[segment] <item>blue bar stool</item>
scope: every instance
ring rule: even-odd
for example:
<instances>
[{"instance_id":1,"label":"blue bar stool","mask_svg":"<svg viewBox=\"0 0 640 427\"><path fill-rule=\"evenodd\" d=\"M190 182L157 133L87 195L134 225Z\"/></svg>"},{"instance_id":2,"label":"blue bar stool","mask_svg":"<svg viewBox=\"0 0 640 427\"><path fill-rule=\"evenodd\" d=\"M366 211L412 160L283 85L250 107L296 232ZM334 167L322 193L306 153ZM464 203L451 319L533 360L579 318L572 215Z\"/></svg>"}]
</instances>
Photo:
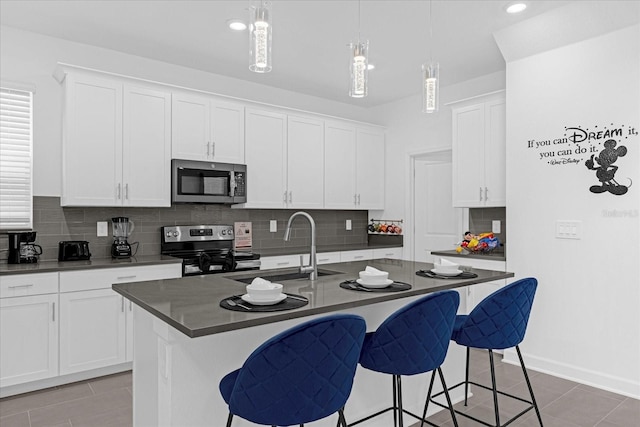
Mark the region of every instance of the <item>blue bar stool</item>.
<instances>
[{"instance_id":1,"label":"blue bar stool","mask_svg":"<svg viewBox=\"0 0 640 427\"><path fill-rule=\"evenodd\" d=\"M289 329L271 338L258 347L246 360L241 368L226 375L219 384L221 395L230 408L226 426L230 427L234 414L256 424L278 426L299 425L321 419L338 412L338 425L347 426L343 411L344 406L350 394L366 329L365 321L360 315L336 314L312 320Z\"/></svg>"},{"instance_id":2,"label":"blue bar stool","mask_svg":"<svg viewBox=\"0 0 640 427\"><path fill-rule=\"evenodd\" d=\"M360 362L362 367L373 371L392 374L393 406L354 422L350 427L392 410L394 417L394 426L403 426L403 412L430 425L435 425L425 419L436 373L437 371L441 380L454 424L458 426L452 407L441 366L446 356L460 298L456 291L442 291L425 296L403 307L392 314L373 332L367 334L364 341ZM401 376L424 373L431 371L432 373L422 418L402 407Z\"/></svg>"},{"instance_id":3,"label":"blue bar stool","mask_svg":"<svg viewBox=\"0 0 640 427\"><path fill-rule=\"evenodd\" d=\"M490 427L501 427L509 424L530 410L535 409L540 426L543 426L541 416L519 347L519 343L523 341L538 282L535 278L524 278L508 285L496 291L485 298L467 315L457 315L451 340L467 348L465 381L450 388L449 390L465 385L465 407L467 404L468 388L470 384L492 391L493 395L495 419L495 426L460 411L454 411L458 414ZM496 383L493 350L512 348L516 348L520 363L529 390L531 401L497 390ZM488 387L469 380L469 356L471 347L488 350L489 354L492 386ZM527 408L505 422L501 423L498 405L498 394L529 404Z\"/></svg>"}]
</instances>

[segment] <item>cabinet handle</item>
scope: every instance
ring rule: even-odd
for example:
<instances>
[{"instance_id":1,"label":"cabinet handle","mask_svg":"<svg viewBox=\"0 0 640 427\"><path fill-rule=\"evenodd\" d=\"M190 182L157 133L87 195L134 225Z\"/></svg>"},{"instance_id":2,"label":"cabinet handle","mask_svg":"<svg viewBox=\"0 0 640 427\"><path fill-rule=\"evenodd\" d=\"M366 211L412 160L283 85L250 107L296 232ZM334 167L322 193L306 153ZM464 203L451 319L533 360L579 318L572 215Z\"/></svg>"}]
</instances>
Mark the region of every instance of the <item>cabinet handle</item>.
<instances>
[{"instance_id":1,"label":"cabinet handle","mask_svg":"<svg viewBox=\"0 0 640 427\"><path fill-rule=\"evenodd\" d=\"M10 289L22 288L26 288L34 286L33 284L24 284L22 285L15 285L7 287Z\"/></svg>"},{"instance_id":2,"label":"cabinet handle","mask_svg":"<svg viewBox=\"0 0 640 427\"><path fill-rule=\"evenodd\" d=\"M318 260L320 262L324 262L329 261L329 258L322 258Z\"/></svg>"},{"instance_id":3,"label":"cabinet handle","mask_svg":"<svg viewBox=\"0 0 640 427\"><path fill-rule=\"evenodd\" d=\"M354 205L357 205L357 194L354 194Z\"/></svg>"},{"instance_id":4,"label":"cabinet handle","mask_svg":"<svg viewBox=\"0 0 640 427\"><path fill-rule=\"evenodd\" d=\"M211 155L212 158L215 158L215 142L212 142L211 145L212 146Z\"/></svg>"},{"instance_id":5,"label":"cabinet handle","mask_svg":"<svg viewBox=\"0 0 640 427\"><path fill-rule=\"evenodd\" d=\"M359 193L357 196L357 205L360 205L361 200L361 196Z\"/></svg>"},{"instance_id":6,"label":"cabinet handle","mask_svg":"<svg viewBox=\"0 0 640 427\"><path fill-rule=\"evenodd\" d=\"M485 201L488 201L488 189L489 188L485 187Z\"/></svg>"},{"instance_id":7,"label":"cabinet handle","mask_svg":"<svg viewBox=\"0 0 640 427\"><path fill-rule=\"evenodd\" d=\"M117 280L132 279L138 277L135 275L131 275L129 276L119 276L118 275Z\"/></svg>"},{"instance_id":8,"label":"cabinet handle","mask_svg":"<svg viewBox=\"0 0 640 427\"><path fill-rule=\"evenodd\" d=\"M292 204L292 191L289 191L289 204Z\"/></svg>"},{"instance_id":9,"label":"cabinet handle","mask_svg":"<svg viewBox=\"0 0 640 427\"><path fill-rule=\"evenodd\" d=\"M133 301L129 300L129 310L131 313L132 309L132 302Z\"/></svg>"},{"instance_id":10,"label":"cabinet handle","mask_svg":"<svg viewBox=\"0 0 640 427\"><path fill-rule=\"evenodd\" d=\"M287 202L287 191L284 191L283 198L283 203L286 204Z\"/></svg>"},{"instance_id":11,"label":"cabinet handle","mask_svg":"<svg viewBox=\"0 0 640 427\"><path fill-rule=\"evenodd\" d=\"M288 265L291 263L289 262L280 262L275 265Z\"/></svg>"},{"instance_id":12,"label":"cabinet handle","mask_svg":"<svg viewBox=\"0 0 640 427\"><path fill-rule=\"evenodd\" d=\"M118 183L117 190L117 199L120 200L121 198L121 183Z\"/></svg>"},{"instance_id":13,"label":"cabinet handle","mask_svg":"<svg viewBox=\"0 0 640 427\"><path fill-rule=\"evenodd\" d=\"M206 155L208 159L210 156L210 142L207 142L207 151Z\"/></svg>"},{"instance_id":14,"label":"cabinet handle","mask_svg":"<svg viewBox=\"0 0 640 427\"><path fill-rule=\"evenodd\" d=\"M482 191L482 187L479 187L479 201L482 201L483 200Z\"/></svg>"},{"instance_id":15,"label":"cabinet handle","mask_svg":"<svg viewBox=\"0 0 640 427\"><path fill-rule=\"evenodd\" d=\"M129 189L128 184L129 183L125 184L125 197L128 201L129 197Z\"/></svg>"},{"instance_id":16,"label":"cabinet handle","mask_svg":"<svg viewBox=\"0 0 640 427\"><path fill-rule=\"evenodd\" d=\"M55 302L52 302L52 321L54 322L56 321L55 310Z\"/></svg>"},{"instance_id":17,"label":"cabinet handle","mask_svg":"<svg viewBox=\"0 0 640 427\"><path fill-rule=\"evenodd\" d=\"M121 297L121 312L125 313L124 312L124 297Z\"/></svg>"},{"instance_id":18,"label":"cabinet handle","mask_svg":"<svg viewBox=\"0 0 640 427\"><path fill-rule=\"evenodd\" d=\"M354 259L360 259L364 257L365 256L354 256Z\"/></svg>"}]
</instances>

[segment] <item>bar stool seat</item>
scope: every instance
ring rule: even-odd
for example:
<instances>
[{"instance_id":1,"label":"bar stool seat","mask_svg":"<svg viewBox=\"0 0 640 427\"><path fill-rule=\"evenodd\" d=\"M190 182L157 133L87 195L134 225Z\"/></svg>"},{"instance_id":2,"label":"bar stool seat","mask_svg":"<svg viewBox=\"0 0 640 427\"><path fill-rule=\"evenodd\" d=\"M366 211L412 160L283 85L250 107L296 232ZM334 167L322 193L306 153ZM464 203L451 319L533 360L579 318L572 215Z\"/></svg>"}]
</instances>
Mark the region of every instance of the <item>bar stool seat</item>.
<instances>
[{"instance_id":1,"label":"bar stool seat","mask_svg":"<svg viewBox=\"0 0 640 427\"><path fill-rule=\"evenodd\" d=\"M494 404L495 424L491 424L462 412L454 410L458 414L490 427L500 427L508 425L532 409L536 412L539 424L543 426L540 413L519 347L524 338L538 282L535 278L530 277L516 281L494 292L485 298L467 315L457 315L455 321L451 339L458 344L467 347L465 381L450 387L449 391L464 385L465 389L465 407L467 403L468 392L470 384L492 391ZM496 389L496 383L493 350L512 348L516 348L523 374L528 387L531 401ZM469 364L470 348L488 349L491 373L491 387L469 380ZM501 422L498 404L498 394L527 403L527 407L519 413L505 422ZM434 401L438 405L442 405Z\"/></svg>"},{"instance_id":2,"label":"bar stool seat","mask_svg":"<svg viewBox=\"0 0 640 427\"><path fill-rule=\"evenodd\" d=\"M301 425L338 413L338 425L347 426L343 411L344 406L350 394L367 326L361 316L346 314L336 314L312 320L289 329L267 340L248 357L241 368L228 374L220 381L219 387L222 397L230 408L226 426L230 427L235 415L257 424L279 426Z\"/></svg>"},{"instance_id":3,"label":"bar stool seat","mask_svg":"<svg viewBox=\"0 0 640 427\"><path fill-rule=\"evenodd\" d=\"M445 392L450 409L452 407L448 394L444 376L440 367L446 355L460 298L456 291L443 291L428 295L404 306L392 314L374 331L366 334L360 359L360 364L363 368L392 375L393 405L349 425L353 426L389 411L393 411L394 419L394 426L403 426L403 413L434 426L425 418L437 370ZM401 376L424 373L432 371L430 383L422 417L412 413L402 407L402 397ZM451 415L455 426L458 425L452 410Z\"/></svg>"}]
</instances>

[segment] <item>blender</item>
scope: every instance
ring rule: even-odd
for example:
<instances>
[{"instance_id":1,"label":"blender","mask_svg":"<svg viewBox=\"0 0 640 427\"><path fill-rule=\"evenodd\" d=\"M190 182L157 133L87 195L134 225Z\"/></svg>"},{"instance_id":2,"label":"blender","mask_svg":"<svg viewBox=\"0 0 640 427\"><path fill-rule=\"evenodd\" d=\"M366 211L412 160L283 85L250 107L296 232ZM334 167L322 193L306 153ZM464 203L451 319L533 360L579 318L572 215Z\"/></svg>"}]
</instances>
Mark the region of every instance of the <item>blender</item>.
<instances>
[{"instance_id":1,"label":"blender","mask_svg":"<svg viewBox=\"0 0 640 427\"><path fill-rule=\"evenodd\" d=\"M111 250L112 258L127 258L131 257L131 246L128 242L127 239L131 234L134 228L134 223L126 217L114 217L112 220L112 228L114 240Z\"/></svg>"}]
</instances>

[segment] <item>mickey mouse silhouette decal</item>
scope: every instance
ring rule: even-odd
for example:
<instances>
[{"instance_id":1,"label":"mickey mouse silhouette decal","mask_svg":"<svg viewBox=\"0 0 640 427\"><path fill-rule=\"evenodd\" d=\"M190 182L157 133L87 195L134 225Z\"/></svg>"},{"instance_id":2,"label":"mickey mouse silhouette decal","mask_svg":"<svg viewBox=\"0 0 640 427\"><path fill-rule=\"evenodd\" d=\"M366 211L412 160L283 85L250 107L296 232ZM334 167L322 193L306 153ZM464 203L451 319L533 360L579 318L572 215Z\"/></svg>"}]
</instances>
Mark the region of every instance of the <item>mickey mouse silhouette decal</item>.
<instances>
[{"instance_id":1,"label":"mickey mouse silhouette decal","mask_svg":"<svg viewBox=\"0 0 640 427\"><path fill-rule=\"evenodd\" d=\"M617 144L615 140L611 139L604 142L605 148L600 152L598 157L594 157L593 153L590 159L585 162L586 168L596 171L596 176L602 185L594 185L589 188L592 193L598 193L609 192L615 195L622 195L626 193L631 185L628 186L620 185L614 178L619 166L612 165L617 161L618 157L622 157L626 155L627 151L626 147L622 146L615 148ZM594 160L599 165L595 167Z\"/></svg>"}]
</instances>

